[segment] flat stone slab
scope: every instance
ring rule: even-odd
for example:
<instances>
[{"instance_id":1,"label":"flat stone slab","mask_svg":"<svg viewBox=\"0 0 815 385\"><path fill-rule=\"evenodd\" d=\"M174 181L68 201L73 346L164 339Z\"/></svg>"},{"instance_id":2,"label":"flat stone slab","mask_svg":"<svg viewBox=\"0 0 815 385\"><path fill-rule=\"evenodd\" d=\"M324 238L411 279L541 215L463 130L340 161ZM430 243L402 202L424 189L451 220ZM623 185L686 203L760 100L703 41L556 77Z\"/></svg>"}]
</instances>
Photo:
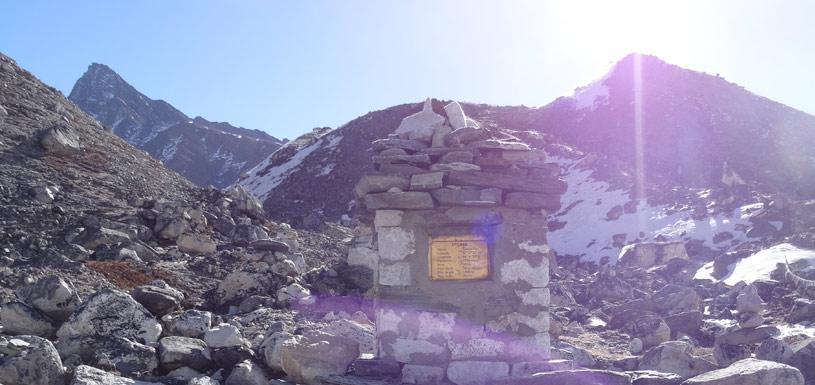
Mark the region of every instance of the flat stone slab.
<instances>
[{"instance_id":1,"label":"flat stone slab","mask_svg":"<svg viewBox=\"0 0 815 385\"><path fill-rule=\"evenodd\" d=\"M405 190L409 187L409 181L406 177L394 175L369 175L363 175L354 188L354 193L357 198L360 198L370 193L384 192L394 187Z\"/></svg>"},{"instance_id":2,"label":"flat stone slab","mask_svg":"<svg viewBox=\"0 0 815 385\"><path fill-rule=\"evenodd\" d=\"M379 151L392 148L396 148L413 151L419 151L423 150L427 148L426 144L420 141L416 140L403 139L391 138L383 139L376 140L372 142L372 149L375 151Z\"/></svg>"},{"instance_id":3,"label":"flat stone slab","mask_svg":"<svg viewBox=\"0 0 815 385\"><path fill-rule=\"evenodd\" d=\"M390 155L388 156L376 155L372 157L372 162L380 164L385 164L404 163L409 164L422 165L426 166L430 164L430 159L429 155L425 154L415 154L411 155Z\"/></svg>"},{"instance_id":4,"label":"flat stone slab","mask_svg":"<svg viewBox=\"0 0 815 385\"><path fill-rule=\"evenodd\" d=\"M415 174L411 176L410 185L410 190L424 191L437 189L443 187L444 172L432 172L430 173Z\"/></svg>"},{"instance_id":5,"label":"flat stone slab","mask_svg":"<svg viewBox=\"0 0 815 385\"><path fill-rule=\"evenodd\" d=\"M545 373L538 373L532 376L520 377L510 377L496 380L491 383L493 385L631 385L632 383L630 376L618 372L599 370L565 370Z\"/></svg>"},{"instance_id":6,"label":"flat stone slab","mask_svg":"<svg viewBox=\"0 0 815 385\"><path fill-rule=\"evenodd\" d=\"M512 192L507 194L505 201L506 207L533 209L544 209L550 212L555 212L560 209L561 205L560 199L560 195L525 192Z\"/></svg>"},{"instance_id":7,"label":"flat stone slab","mask_svg":"<svg viewBox=\"0 0 815 385\"><path fill-rule=\"evenodd\" d=\"M366 195L364 201L366 206L369 210L384 209L427 209L435 207L431 195L427 192L420 192L412 191L410 192L391 192L371 194Z\"/></svg>"},{"instance_id":8,"label":"flat stone slab","mask_svg":"<svg viewBox=\"0 0 815 385\"><path fill-rule=\"evenodd\" d=\"M350 375L332 375L330 376L320 376L316 377L317 383L321 385L399 385L401 380L395 379L362 377ZM290 384L295 385L292 383L286 382L282 384ZM277 384L276 382L272 382L269 384Z\"/></svg>"},{"instance_id":9,"label":"flat stone slab","mask_svg":"<svg viewBox=\"0 0 815 385\"><path fill-rule=\"evenodd\" d=\"M449 173L447 183L451 185L489 187L495 187L512 191L522 191L555 194L562 194L566 192L567 185L563 180L531 177L527 176L520 176L474 171L470 172L454 171Z\"/></svg>"},{"instance_id":10,"label":"flat stone slab","mask_svg":"<svg viewBox=\"0 0 815 385\"><path fill-rule=\"evenodd\" d=\"M484 140L475 142L469 144L470 147L480 149L493 149L509 151L530 151L531 153L531 148L527 144L520 142L509 141L503 140L493 139Z\"/></svg>"}]
</instances>

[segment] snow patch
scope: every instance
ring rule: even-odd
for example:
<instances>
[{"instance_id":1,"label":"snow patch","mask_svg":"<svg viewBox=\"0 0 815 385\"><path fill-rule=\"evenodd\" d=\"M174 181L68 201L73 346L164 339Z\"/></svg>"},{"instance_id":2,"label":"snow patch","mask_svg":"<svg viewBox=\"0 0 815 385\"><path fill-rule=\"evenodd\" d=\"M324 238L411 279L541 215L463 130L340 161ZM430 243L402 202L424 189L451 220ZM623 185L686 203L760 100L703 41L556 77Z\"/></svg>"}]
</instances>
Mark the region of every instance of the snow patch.
<instances>
[{"instance_id":1,"label":"snow patch","mask_svg":"<svg viewBox=\"0 0 815 385\"><path fill-rule=\"evenodd\" d=\"M576 88L572 97L575 102L575 106L577 110L590 109L591 112L598 107L607 104L610 94L609 89L605 84L606 80L610 77L616 66L612 66L610 70L608 70L604 76L599 79L594 81L583 87Z\"/></svg>"},{"instance_id":2,"label":"snow patch","mask_svg":"<svg viewBox=\"0 0 815 385\"><path fill-rule=\"evenodd\" d=\"M739 260L731 269L730 273L724 277L721 281L728 285L734 285L741 281L749 284L758 280L765 280L769 279L772 272L777 268L777 264L784 263L786 259L790 264L800 261L807 261L810 265L815 266L815 250L803 249L787 243L783 243L758 252L746 258ZM697 272L694 279L706 279L717 281L712 275L713 267L713 263L711 262L702 266Z\"/></svg>"},{"instance_id":3,"label":"snow patch","mask_svg":"<svg viewBox=\"0 0 815 385\"><path fill-rule=\"evenodd\" d=\"M182 137L180 136L174 139L170 140L164 147L161 151L160 155L160 159L165 163L173 158L176 153L178 145L181 141Z\"/></svg>"}]
</instances>

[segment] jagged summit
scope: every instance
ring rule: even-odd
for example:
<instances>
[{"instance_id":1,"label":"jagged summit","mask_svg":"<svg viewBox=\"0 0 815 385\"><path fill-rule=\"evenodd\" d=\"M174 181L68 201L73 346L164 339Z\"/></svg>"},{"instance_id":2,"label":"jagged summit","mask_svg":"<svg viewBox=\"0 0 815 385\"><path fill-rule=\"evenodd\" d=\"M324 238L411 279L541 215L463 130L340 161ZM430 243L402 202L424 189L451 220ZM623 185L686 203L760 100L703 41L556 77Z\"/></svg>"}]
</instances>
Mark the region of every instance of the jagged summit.
<instances>
[{"instance_id":1,"label":"jagged summit","mask_svg":"<svg viewBox=\"0 0 815 385\"><path fill-rule=\"evenodd\" d=\"M262 131L233 126L225 122L212 122L200 117L192 119L163 100L153 100L140 92L109 67L103 64L93 63L75 84L69 97L77 105L130 143L145 150L151 155L199 185L212 185L223 187L232 184L241 173L249 169L285 142Z\"/></svg>"}]
</instances>

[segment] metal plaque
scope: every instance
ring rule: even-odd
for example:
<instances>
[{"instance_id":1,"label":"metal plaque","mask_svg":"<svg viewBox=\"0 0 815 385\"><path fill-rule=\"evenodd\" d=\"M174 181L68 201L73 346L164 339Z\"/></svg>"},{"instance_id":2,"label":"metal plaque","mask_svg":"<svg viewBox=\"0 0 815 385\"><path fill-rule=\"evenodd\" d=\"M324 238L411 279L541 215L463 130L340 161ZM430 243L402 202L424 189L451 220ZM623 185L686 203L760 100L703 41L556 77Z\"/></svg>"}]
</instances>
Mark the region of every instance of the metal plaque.
<instances>
[{"instance_id":1,"label":"metal plaque","mask_svg":"<svg viewBox=\"0 0 815 385\"><path fill-rule=\"evenodd\" d=\"M488 278L489 270L489 254L487 242L484 237L475 235L460 235L458 236L438 236L430 239L429 256L429 272L431 280L472 280Z\"/></svg>"}]
</instances>

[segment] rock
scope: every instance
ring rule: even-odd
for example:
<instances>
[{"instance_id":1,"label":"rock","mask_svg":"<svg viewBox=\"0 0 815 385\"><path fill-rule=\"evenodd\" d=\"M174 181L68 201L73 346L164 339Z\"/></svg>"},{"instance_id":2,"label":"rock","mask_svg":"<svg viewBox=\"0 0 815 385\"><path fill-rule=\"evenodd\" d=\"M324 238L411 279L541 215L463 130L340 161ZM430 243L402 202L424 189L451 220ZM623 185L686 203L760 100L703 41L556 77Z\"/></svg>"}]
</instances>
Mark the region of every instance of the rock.
<instances>
[{"instance_id":1,"label":"rock","mask_svg":"<svg viewBox=\"0 0 815 385\"><path fill-rule=\"evenodd\" d=\"M211 351L212 359L216 366L222 368L230 368L246 360L250 360L254 361L255 357L254 351L248 346L237 346L215 349Z\"/></svg>"},{"instance_id":2,"label":"rock","mask_svg":"<svg viewBox=\"0 0 815 385\"><path fill-rule=\"evenodd\" d=\"M749 345L734 345L718 343L714 345L713 356L717 364L722 367L728 366L737 361L751 357L751 349Z\"/></svg>"},{"instance_id":3,"label":"rock","mask_svg":"<svg viewBox=\"0 0 815 385\"><path fill-rule=\"evenodd\" d=\"M791 345L791 355L786 363L796 368L802 372L807 382L815 381L815 338L810 338L796 342Z\"/></svg>"},{"instance_id":4,"label":"rock","mask_svg":"<svg viewBox=\"0 0 815 385\"><path fill-rule=\"evenodd\" d=\"M32 195L36 201L42 204L48 204L53 202L59 189L55 186L37 186L32 189Z\"/></svg>"},{"instance_id":5,"label":"rock","mask_svg":"<svg viewBox=\"0 0 815 385\"><path fill-rule=\"evenodd\" d=\"M374 328L372 324L364 324L346 319L338 319L331 322L321 330L323 332L332 335L348 338L355 341L359 344L359 349L362 354L376 354L374 335Z\"/></svg>"},{"instance_id":6,"label":"rock","mask_svg":"<svg viewBox=\"0 0 815 385\"><path fill-rule=\"evenodd\" d=\"M638 354L642 352L644 348L642 340L638 338L633 338L629 343L629 352L632 354Z\"/></svg>"},{"instance_id":7,"label":"rock","mask_svg":"<svg viewBox=\"0 0 815 385\"><path fill-rule=\"evenodd\" d=\"M268 287L271 285L268 277L262 274L242 271L235 271L226 276L219 284L216 290L217 294L217 301L219 305L225 305L242 299L255 294L265 294Z\"/></svg>"},{"instance_id":8,"label":"rock","mask_svg":"<svg viewBox=\"0 0 815 385\"><path fill-rule=\"evenodd\" d=\"M180 250L187 253L196 254L202 254L207 255L215 253L217 249L215 242L207 236L200 234L192 234L187 233L180 235L177 239L177 244Z\"/></svg>"},{"instance_id":9,"label":"rock","mask_svg":"<svg viewBox=\"0 0 815 385\"><path fill-rule=\"evenodd\" d=\"M67 126L60 124L57 125L45 130L40 134L39 143L47 152L62 155L77 152L82 149L80 138L78 134L74 130Z\"/></svg>"},{"instance_id":10,"label":"rock","mask_svg":"<svg viewBox=\"0 0 815 385\"><path fill-rule=\"evenodd\" d=\"M605 274L601 274L597 279L588 286L587 291L588 296L591 298L603 299L616 302L631 299L633 295L633 288L629 283L615 275Z\"/></svg>"},{"instance_id":11,"label":"rock","mask_svg":"<svg viewBox=\"0 0 815 385\"><path fill-rule=\"evenodd\" d=\"M281 332L272 333L265 339L261 345L261 350L263 353L264 361L269 368L276 371L283 371L281 360L281 352L283 344L288 340L294 336L290 333L281 331Z\"/></svg>"},{"instance_id":12,"label":"rock","mask_svg":"<svg viewBox=\"0 0 815 385\"><path fill-rule=\"evenodd\" d=\"M766 338L760 345L755 352L756 358L763 360L785 363L788 361L793 352L791 346L781 338L774 338Z\"/></svg>"},{"instance_id":13,"label":"rock","mask_svg":"<svg viewBox=\"0 0 815 385\"><path fill-rule=\"evenodd\" d=\"M741 290L736 299L736 305L737 311L741 313L746 312L756 313L760 314L766 309L766 305L758 294L758 289L755 285L749 284Z\"/></svg>"},{"instance_id":14,"label":"rock","mask_svg":"<svg viewBox=\"0 0 815 385\"><path fill-rule=\"evenodd\" d=\"M356 198L361 198L371 193L385 192L395 187L406 191L409 187L409 179L404 177L393 175L372 175L368 174L362 176L355 186L354 189L354 194Z\"/></svg>"},{"instance_id":15,"label":"rock","mask_svg":"<svg viewBox=\"0 0 815 385\"><path fill-rule=\"evenodd\" d=\"M166 377L171 378L177 380L184 381L188 382L194 378L200 377L203 375L194 369L184 366L186 367L181 367L168 372Z\"/></svg>"},{"instance_id":16,"label":"rock","mask_svg":"<svg viewBox=\"0 0 815 385\"><path fill-rule=\"evenodd\" d=\"M521 191L554 194L563 194L566 190L566 184L562 180L554 178L545 178L494 173L473 171L474 172L454 171L448 174L447 183L453 185L488 187L494 187L512 191Z\"/></svg>"},{"instance_id":17,"label":"rock","mask_svg":"<svg viewBox=\"0 0 815 385\"><path fill-rule=\"evenodd\" d=\"M50 320L41 314L35 309L22 302L15 301L4 304L0 307L0 324L2 324L2 333L10 335L32 335L51 339L56 331Z\"/></svg>"},{"instance_id":18,"label":"rock","mask_svg":"<svg viewBox=\"0 0 815 385\"><path fill-rule=\"evenodd\" d=\"M116 336L90 336L86 335L59 340L57 346L58 351L62 357L77 356L84 363L100 367L113 368L120 373L127 374L150 372L158 367L158 363L155 348L124 338Z\"/></svg>"},{"instance_id":19,"label":"rock","mask_svg":"<svg viewBox=\"0 0 815 385\"><path fill-rule=\"evenodd\" d=\"M268 385L269 383L265 373L264 373L262 368L251 361L247 360L236 365L232 370L224 385Z\"/></svg>"},{"instance_id":20,"label":"rock","mask_svg":"<svg viewBox=\"0 0 815 385\"><path fill-rule=\"evenodd\" d=\"M748 358L737 362L725 368L711 371L689 379L682 383L682 385L804 385L804 379L800 371L790 366L779 363Z\"/></svg>"},{"instance_id":21,"label":"rock","mask_svg":"<svg viewBox=\"0 0 815 385\"><path fill-rule=\"evenodd\" d=\"M226 191L226 195L228 195L232 201L232 204L239 214L243 214L255 219L260 219L264 218L265 214L261 203L253 194L246 190L240 185L235 185Z\"/></svg>"},{"instance_id":22,"label":"rock","mask_svg":"<svg viewBox=\"0 0 815 385\"><path fill-rule=\"evenodd\" d=\"M434 203L430 194L426 192L417 192L412 191L408 192L390 192L371 194L366 195L364 199L365 207L370 210L383 209L426 209L434 207Z\"/></svg>"},{"instance_id":23,"label":"rock","mask_svg":"<svg viewBox=\"0 0 815 385\"><path fill-rule=\"evenodd\" d=\"M403 118L400 124L394 133L404 138L419 140L425 142L430 142L432 138L435 129L444 125L445 118L433 111L431 100L427 98L424 103L422 111Z\"/></svg>"},{"instance_id":24,"label":"rock","mask_svg":"<svg viewBox=\"0 0 815 385\"><path fill-rule=\"evenodd\" d=\"M451 132L452 132L452 128L446 125L435 128L433 135L431 139L431 147L436 148L443 148L445 145L444 137Z\"/></svg>"},{"instance_id":25,"label":"rock","mask_svg":"<svg viewBox=\"0 0 815 385\"><path fill-rule=\"evenodd\" d=\"M167 288L154 285L144 285L135 288L131 293L132 297L154 315L160 317L167 314L177 307L183 299L183 294L177 290L167 287Z\"/></svg>"},{"instance_id":26,"label":"rock","mask_svg":"<svg viewBox=\"0 0 815 385\"><path fill-rule=\"evenodd\" d=\"M287 243L282 241L271 239L263 239L252 242L249 246L252 248L258 250L286 253L290 252L291 248Z\"/></svg>"},{"instance_id":27,"label":"rock","mask_svg":"<svg viewBox=\"0 0 815 385\"><path fill-rule=\"evenodd\" d=\"M429 166L431 162L429 155L425 154L414 154L412 155L390 155L386 156L380 155L376 155L372 156L372 162L379 165L388 164L408 164L423 167Z\"/></svg>"},{"instance_id":28,"label":"rock","mask_svg":"<svg viewBox=\"0 0 815 385\"><path fill-rule=\"evenodd\" d=\"M517 141L497 139L487 139L470 143L467 146L481 150L503 150L509 152L528 152L532 149L527 144Z\"/></svg>"},{"instance_id":29,"label":"rock","mask_svg":"<svg viewBox=\"0 0 815 385\"><path fill-rule=\"evenodd\" d=\"M492 384L494 380L507 377L509 376L509 367L507 363L503 362L477 361L454 361L449 364L447 368L447 377L449 381L457 385L481 385Z\"/></svg>"},{"instance_id":30,"label":"rock","mask_svg":"<svg viewBox=\"0 0 815 385\"><path fill-rule=\"evenodd\" d=\"M445 369L441 367L424 365L406 364L401 371L401 384L437 385L438 384L442 384L445 377Z\"/></svg>"},{"instance_id":31,"label":"rock","mask_svg":"<svg viewBox=\"0 0 815 385\"><path fill-rule=\"evenodd\" d=\"M94 250L101 245L114 245L131 241L130 236L122 232L116 230L105 228L86 228L74 239L74 243L78 244L84 248L90 250Z\"/></svg>"},{"instance_id":32,"label":"rock","mask_svg":"<svg viewBox=\"0 0 815 385\"><path fill-rule=\"evenodd\" d=\"M410 181L410 190L419 191L424 191L437 189L443 187L444 183L443 182L444 176L444 172L433 172L429 173L416 174L412 175Z\"/></svg>"},{"instance_id":33,"label":"rock","mask_svg":"<svg viewBox=\"0 0 815 385\"><path fill-rule=\"evenodd\" d=\"M779 334L778 328L771 326L763 326L756 328L739 328L728 331L716 337L716 344L739 345L755 344L760 343L766 339Z\"/></svg>"},{"instance_id":34,"label":"rock","mask_svg":"<svg viewBox=\"0 0 815 385\"><path fill-rule=\"evenodd\" d=\"M577 367L591 367L596 365L597 363L594 357L588 350L562 342L560 344L561 348L558 350L561 354L563 358L572 361Z\"/></svg>"},{"instance_id":35,"label":"rock","mask_svg":"<svg viewBox=\"0 0 815 385\"><path fill-rule=\"evenodd\" d=\"M398 362L389 359L369 358L357 358L352 365L352 371L355 375L363 377L397 377L403 372ZM444 376L444 370L440 368L442 377ZM402 380L405 381L405 377L403 376Z\"/></svg>"},{"instance_id":36,"label":"rock","mask_svg":"<svg viewBox=\"0 0 815 385\"><path fill-rule=\"evenodd\" d=\"M561 208L560 195L550 194L545 194L525 192L512 192L507 194L505 204L508 207L531 209L543 209L551 213L557 212Z\"/></svg>"},{"instance_id":37,"label":"rock","mask_svg":"<svg viewBox=\"0 0 815 385\"><path fill-rule=\"evenodd\" d=\"M693 288L674 284L668 284L653 294L652 301L656 310L668 314L677 314L685 312L696 311L700 309L702 299Z\"/></svg>"},{"instance_id":38,"label":"rock","mask_svg":"<svg viewBox=\"0 0 815 385\"><path fill-rule=\"evenodd\" d=\"M187 385L220 385L220 383L216 380L210 377L206 376L200 376L202 377L197 377L190 380L189 381Z\"/></svg>"},{"instance_id":39,"label":"rock","mask_svg":"<svg viewBox=\"0 0 815 385\"><path fill-rule=\"evenodd\" d=\"M388 149L401 149L416 152L427 148L427 144L416 140L401 139L393 138L388 138L384 139L377 139L372 142L372 151L380 151Z\"/></svg>"},{"instance_id":40,"label":"rock","mask_svg":"<svg viewBox=\"0 0 815 385\"><path fill-rule=\"evenodd\" d=\"M239 312L244 313L249 313L258 309L265 308L269 308L274 306L276 302L274 298L266 296L253 295L243 300L238 307ZM275 269L273 265L273 271L277 274L283 273L279 269ZM294 265L289 261L285 261L291 263L292 268ZM279 262L275 265L281 264L283 262ZM281 274L284 275L289 275L287 274Z\"/></svg>"},{"instance_id":41,"label":"rock","mask_svg":"<svg viewBox=\"0 0 815 385\"><path fill-rule=\"evenodd\" d=\"M318 332L309 332L300 336L295 336L284 342L280 350L281 364L282 368L293 382L309 384L313 384L316 377L330 375L341 375L345 374L349 366L359 355L359 347L358 343L350 339L324 333Z\"/></svg>"},{"instance_id":42,"label":"rock","mask_svg":"<svg viewBox=\"0 0 815 385\"><path fill-rule=\"evenodd\" d=\"M460 104L456 101L453 101L445 106L444 105L444 109L448 119L448 123L453 129L457 129L462 128L467 126L467 118Z\"/></svg>"},{"instance_id":43,"label":"rock","mask_svg":"<svg viewBox=\"0 0 815 385\"><path fill-rule=\"evenodd\" d=\"M757 313L751 312L742 312L738 314L737 318L739 326L743 328L755 328L762 325L764 322L764 317Z\"/></svg>"},{"instance_id":44,"label":"rock","mask_svg":"<svg viewBox=\"0 0 815 385\"><path fill-rule=\"evenodd\" d=\"M699 311L690 311L673 314L668 316L664 319L669 327L673 335L677 335L679 332L687 335L694 335L698 333L703 322L703 314Z\"/></svg>"},{"instance_id":45,"label":"rock","mask_svg":"<svg viewBox=\"0 0 815 385\"><path fill-rule=\"evenodd\" d=\"M205 342L201 340L187 337L170 336L162 338L159 342L158 350L159 361L163 369L171 370L186 366L201 371L206 370L211 364L211 359L210 350Z\"/></svg>"},{"instance_id":46,"label":"rock","mask_svg":"<svg viewBox=\"0 0 815 385\"><path fill-rule=\"evenodd\" d=\"M690 378L709 371L717 369L716 364L700 357L691 355L693 347L689 343L678 341L669 341L651 349L642 357L638 366L638 370L647 370L665 373L672 373L684 379Z\"/></svg>"},{"instance_id":47,"label":"rock","mask_svg":"<svg viewBox=\"0 0 815 385\"><path fill-rule=\"evenodd\" d=\"M301 285L297 283L293 283L291 284L280 288L277 292L277 304L289 304L298 301L311 295L310 291Z\"/></svg>"},{"instance_id":48,"label":"rock","mask_svg":"<svg viewBox=\"0 0 815 385\"><path fill-rule=\"evenodd\" d=\"M452 132L446 135L444 139L445 145L450 146L461 144L468 144L472 142L488 138L490 136L490 132L475 125L468 125L468 126L453 130Z\"/></svg>"},{"instance_id":49,"label":"rock","mask_svg":"<svg viewBox=\"0 0 815 385\"><path fill-rule=\"evenodd\" d=\"M684 243L680 241L675 242L645 242L636 244L632 246L628 246L621 251L620 256L620 263L625 266L651 267L659 264L663 264L672 259L676 258L685 260L689 259Z\"/></svg>"},{"instance_id":50,"label":"rock","mask_svg":"<svg viewBox=\"0 0 815 385\"><path fill-rule=\"evenodd\" d=\"M526 377L510 377L494 381L490 384L497 385L631 385L631 377L624 373L601 370L583 370L565 370L541 373Z\"/></svg>"},{"instance_id":51,"label":"rock","mask_svg":"<svg viewBox=\"0 0 815 385\"><path fill-rule=\"evenodd\" d=\"M48 340L34 336L18 336L14 337L0 337L0 383L7 385L60 385L65 383L65 372L58 352Z\"/></svg>"},{"instance_id":52,"label":"rock","mask_svg":"<svg viewBox=\"0 0 815 385\"><path fill-rule=\"evenodd\" d=\"M209 348L218 348L238 346L242 346L249 343L243 338L239 329L233 325L225 323L221 323L207 331L204 336L204 340Z\"/></svg>"},{"instance_id":53,"label":"rock","mask_svg":"<svg viewBox=\"0 0 815 385\"><path fill-rule=\"evenodd\" d=\"M65 321L74 311L79 305L81 301L71 285L55 275L51 275L39 280L33 285L24 288L17 292L18 296L33 307L53 320L60 323Z\"/></svg>"},{"instance_id":54,"label":"rock","mask_svg":"<svg viewBox=\"0 0 815 385\"><path fill-rule=\"evenodd\" d=\"M663 373L652 371L636 371L634 372L627 372L626 374L630 375L632 379L632 385L680 385L683 380L683 378L677 375L669 373Z\"/></svg>"},{"instance_id":55,"label":"rock","mask_svg":"<svg viewBox=\"0 0 815 385\"><path fill-rule=\"evenodd\" d=\"M441 157L437 163L444 164L459 163L472 164L474 159L474 155L472 151L451 151L441 156Z\"/></svg>"},{"instance_id":56,"label":"rock","mask_svg":"<svg viewBox=\"0 0 815 385\"><path fill-rule=\"evenodd\" d=\"M629 334L642 340L644 348L649 348L660 344L666 341L670 340L671 330L664 321L658 316L651 314L645 314L636 319L625 328Z\"/></svg>"},{"instance_id":57,"label":"rock","mask_svg":"<svg viewBox=\"0 0 815 385\"><path fill-rule=\"evenodd\" d=\"M212 321L212 313L205 311L194 310L190 309L183 312L177 315L167 315L161 318L169 334L193 338L199 338L203 336L206 331L210 329Z\"/></svg>"},{"instance_id":58,"label":"rock","mask_svg":"<svg viewBox=\"0 0 815 385\"><path fill-rule=\"evenodd\" d=\"M804 321L808 321L815 320L815 300L810 299L806 298L796 298L793 306L791 311L786 320L791 323L798 323Z\"/></svg>"},{"instance_id":59,"label":"rock","mask_svg":"<svg viewBox=\"0 0 815 385\"><path fill-rule=\"evenodd\" d=\"M433 171L481 171L481 167L472 163L456 162L450 163L438 163L431 165L430 170Z\"/></svg>"},{"instance_id":60,"label":"rock","mask_svg":"<svg viewBox=\"0 0 815 385\"><path fill-rule=\"evenodd\" d=\"M90 366L80 365L74 370L74 378L70 385L163 385L158 383L138 381L112 374Z\"/></svg>"},{"instance_id":61,"label":"rock","mask_svg":"<svg viewBox=\"0 0 815 385\"><path fill-rule=\"evenodd\" d=\"M86 336L117 336L149 345L155 345L161 332L162 328L153 316L140 304L127 294L116 290L104 289L95 294L74 313L57 331L57 336L60 340Z\"/></svg>"},{"instance_id":62,"label":"rock","mask_svg":"<svg viewBox=\"0 0 815 385\"><path fill-rule=\"evenodd\" d=\"M255 225L250 222L242 222L237 225L232 236L232 242L237 246L247 246L259 240L269 239L269 235L262 226Z\"/></svg>"}]
</instances>

